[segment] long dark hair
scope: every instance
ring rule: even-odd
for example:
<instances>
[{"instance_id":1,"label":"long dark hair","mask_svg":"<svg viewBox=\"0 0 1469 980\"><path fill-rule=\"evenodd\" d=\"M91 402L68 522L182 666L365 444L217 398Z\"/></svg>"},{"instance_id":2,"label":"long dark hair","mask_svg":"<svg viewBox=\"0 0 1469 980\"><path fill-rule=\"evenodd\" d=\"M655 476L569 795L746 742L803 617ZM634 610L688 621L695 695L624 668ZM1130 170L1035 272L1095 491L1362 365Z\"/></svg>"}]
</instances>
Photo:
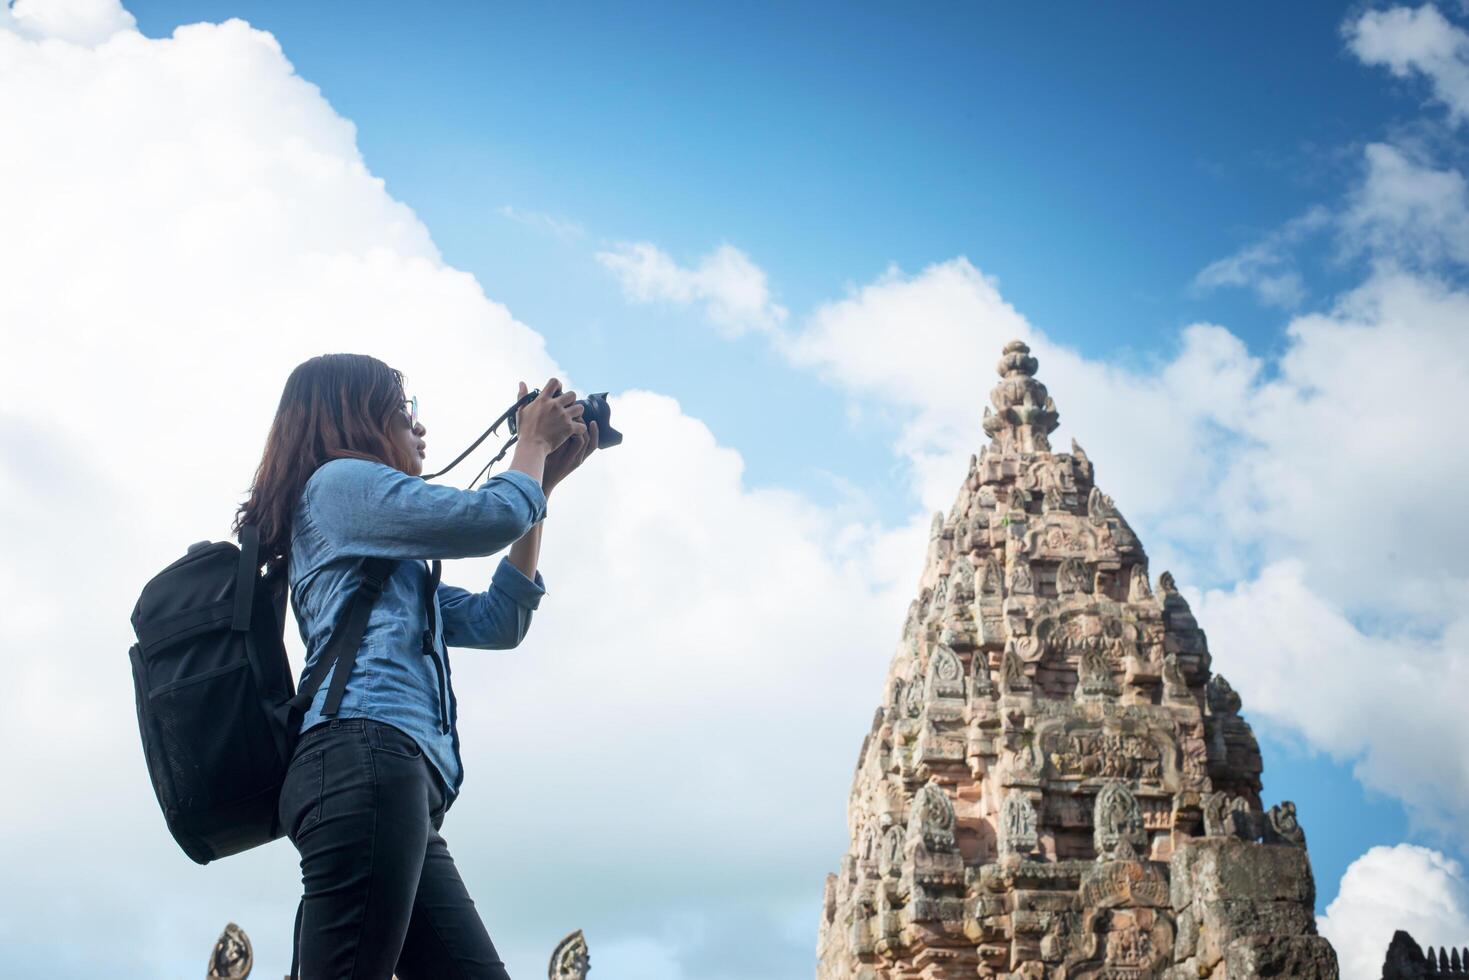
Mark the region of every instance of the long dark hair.
<instances>
[{"instance_id":1,"label":"long dark hair","mask_svg":"<svg viewBox=\"0 0 1469 980\"><path fill-rule=\"evenodd\" d=\"M379 462L410 473L412 462L390 431L404 403L403 375L374 357L356 354L329 354L313 358L297 366L288 377L247 500L238 509L232 528L237 534L244 523L254 524L260 531L261 559L273 574L284 570L289 554L293 513L301 492L316 469L330 459L353 458Z\"/></svg>"}]
</instances>

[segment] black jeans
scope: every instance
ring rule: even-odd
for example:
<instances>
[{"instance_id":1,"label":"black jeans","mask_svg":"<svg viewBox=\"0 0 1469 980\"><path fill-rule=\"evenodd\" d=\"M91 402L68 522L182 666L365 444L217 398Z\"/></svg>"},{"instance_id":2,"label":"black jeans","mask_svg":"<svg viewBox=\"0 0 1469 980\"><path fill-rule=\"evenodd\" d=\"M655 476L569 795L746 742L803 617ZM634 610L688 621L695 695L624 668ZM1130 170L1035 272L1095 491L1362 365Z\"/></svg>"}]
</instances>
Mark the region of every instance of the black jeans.
<instances>
[{"instance_id":1,"label":"black jeans","mask_svg":"<svg viewBox=\"0 0 1469 980\"><path fill-rule=\"evenodd\" d=\"M444 978L510 980L439 831L446 807L442 781L411 737L389 725L366 719L338 719L313 727L300 738L278 805L281 824L300 854L304 894L298 916L299 977L303 980L417 980Z\"/></svg>"}]
</instances>

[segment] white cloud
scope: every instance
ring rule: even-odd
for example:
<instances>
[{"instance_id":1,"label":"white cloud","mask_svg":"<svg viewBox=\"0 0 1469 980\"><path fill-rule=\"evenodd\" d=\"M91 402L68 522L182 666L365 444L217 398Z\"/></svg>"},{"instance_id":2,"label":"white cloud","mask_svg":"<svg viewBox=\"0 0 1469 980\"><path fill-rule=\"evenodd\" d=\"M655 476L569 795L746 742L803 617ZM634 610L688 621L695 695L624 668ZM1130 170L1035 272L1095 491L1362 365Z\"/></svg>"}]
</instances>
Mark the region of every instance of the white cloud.
<instances>
[{"instance_id":1,"label":"white cloud","mask_svg":"<svg viewBox=\"0 0 1469 980\"><path fill-rule=\"evenodd\" d=\"M0 30L10 30L22 36L35 39L52 39L85 46L95 46L120 32L134 30L136 20L115 0L14 0L13 4L6 0L0 3Z\"/></svg>"},{"instance_id":2,"label":"white cloud","mask_svg":"<svg viewBox=\"0 0 1469 980\"><path fill-rule=\"evenodd\" d=\"M1364 149L1366 169L1362 182L1352 192L1340 220L1340 242L1349 253L1369 255L1377 263L1394 263L1420 267L1433 267L1445 262L1469 264L1469 190L1462 174L1452 169L1438 169L1412 158L1403 148L1374 142Z\"/></svg>"},{"instance_id":3,"label":"white cloud","mask_svg":"<svg viewBox=\"0 0 1469 980\"><path fill-rule=\"evenodd\" d=\"M0 802L0 937L9 970L31 976L173 976L193 972L225 921L239 921L255 938L259 974L283 974L300 874L285 842L197 869L168 840L140 759L128 670L129 612L144 581L196 539L221 538L251 475L285 375L302 359L329 350L370 351L405 371L424 404L434 458L445 460L505 404L520 378L535 383L557 370L540 337L440 258L425 227L364 167L351 127L291 67L274 38L239 21L185 27L163 40L121 28L90 49L18 32L13 18L0 25L0 132L27 134L0 154L0 308L9 388L0 419L0 509L9 517L0 565L0 648L14 652L0 696L0 741L7 745ZM798 495L746 485L741 457L665 396L629 391L614 400L627 440L553 498L543 561L551 591L526 646L510 655L460 651L454 661L468 776L445 833L515 974L535 973L557 937L580 925L622 963L641 949L672 978L763 977L808 972L822 877L843 844L846 777L891 648L871 637L895 634L923 552L920 526L889 531L845 523ZM744 310L773 308L721 284L739 263L718 260L697 300ZM490 560L447 568L452 583L487 582ZM810 912L800 940L791 939L790 906Z\"/></svg>"},{"instance_id":4,"label":"white cloud","mask_svg":"<svg viewBox=\"0 0 1469 980\"><path fill-rule=\"evenodd\" d=\"M1448 264L1469 265L1469 186L1460 172L1451 168L1439 169L1408 148L1385 143L1370 143L1363 149L1361 178L1350 190L1337 213L1319 205L1231 255L1211 263L1196 275L1193 285L1199 291L1232 286L1252 289L1263 304L1295 310L1308 295L1294 255L1306 240L1317 233L1330 233L1340 259L1362 258L1382 272L1404 268L1428 271Z\"/></svg>"},{"instance_id":5,"label":"white cloud","mask_svg":"<svg viewBox=\"0 0 1469 980\"><path fill-rule=\"evenodd\" d=\"M1449 108L1451 120L1462 121L1469 117L1469 34L1452 24L1430 3L1417 8L1395 7L1385 10L1369 10L1354 22L1343 25L1350 50L1365 64L1386 66L1396 78L1421 74L1430 81L1435 98Z\"/></svg>"},{"instance_id":6,"label":"white cloud","mask_svg":"<svg viewBox=\"0 0 1469 980\"><path fill-rule=\"evenodd\" d=\"M664 251L647 242L625 242L597 254L597 260L617 277L627 297L641 303L666 302L680 306L700 305L708 319L729 336L736 336L747 331L767 331L778 327L787 318L787 311L772 299L764 272L737 248L725 243L704 256L693 267L681 266Z\"/></svg>"},{"instance_id":7,"label":"white cloud","mask_svg":"<svg viewBox=\"0 0 1469 980\"><path fill-rule=\"evenodd\" d=\"M1318 928L1337 950L1343 980L1379 980L1392 934L1399 929L1409 932L1421 946L1463 947L1469 940L1469 884L1460 865L1442 854L1419 846L1374 847L1347 868L1338 895L1318 919Z\"/></svg>"},{"instance_id":8,"label":"white cloud","mask_svg":"<svg viewBox=\"0 0 1469 980\"><path fill-rule=\"evenodd\" d=\"M1196 275L1193 285L1197 291L1207 291L1227 286L1250 288L1264 305L1290 309L1300 306L1307 295L1302 277L1295 268L1291 250L1305 238L1321 229L1329 220L1328 212L1323 208L1317 207L1292 220L1261 240L1246 246L1230 256L1212 262Z\"/></svg>"}]
</instances>

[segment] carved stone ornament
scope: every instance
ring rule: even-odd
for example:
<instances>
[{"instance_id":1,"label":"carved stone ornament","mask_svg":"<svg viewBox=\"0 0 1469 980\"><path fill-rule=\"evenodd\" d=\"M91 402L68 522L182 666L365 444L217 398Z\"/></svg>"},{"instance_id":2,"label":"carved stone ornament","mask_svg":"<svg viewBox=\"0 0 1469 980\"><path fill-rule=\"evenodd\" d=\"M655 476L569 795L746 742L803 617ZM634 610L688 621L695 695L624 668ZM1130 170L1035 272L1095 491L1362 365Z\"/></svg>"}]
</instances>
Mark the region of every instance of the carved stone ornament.
<instances>
[{"instance_id":1,"label":"carved stone ornament","mask_svg":"<svg viewBox=\"0 0 1469 980\"><path fill-rule=\"evenodd\" d=\"M1059 488L1053 486L1046 489L1043 496L1042 509L1044 513L1052 513L1064 510L1064 500Z\"/></svg>"},{"instance_id":2,"label":"carved stone ornament","mask_svg":"<svg viewBox=\"0 0 1469 980\"><path fill-rule=\"evenodd\" d=\"M925 614L925 619L931 619L940 614L947 607L949 579L945 577L940 579L935 589L930 593L926 607Z\"/></svg>"},{"instance_id":3,"label":"carved stone ornament","mask_svg":"<svg viewBox=\"0 0 1469 980\"><path fill-rule=\"evenodd\" d=\"M1007 644L1002 657L1000 669L1000 689L1003 694L1010 694L1031 690L1031 680L1025 672L1013 639Z\"/></svg>"},{"instance_id":4,"label":"carved stone ornament","mask_svg":"<svg viewBox=\"0 0 1469 980\"><path fill-rule=\"evenodd\" d=\"M962 555L956 560L954 568L949 577L949 605L956 605L973 599L975 594L975 575L974 568L966 556Z\"/></svg>"},{"instance_id":5,"label":"carved stone ornament","mask_svg":"<svg viewBox=\"0 0 1469 980\"><path fill-rule=\"evenodd\" d=\"M858 849L858 858L859 864L864 866L875 867L877 863L877 855L880 832L876 825L869 823L863 830Z\"/></svg>"},{"instance_id":6,"label":"carved stone ornament","mask_svg":"<svg viewBox=\"0 0 1469 980\"><path fill-rule=\"evenodd\" d=\"M1229 828L1226 821L1227 814L1228 794L1220 791L1213 791L1203 795L1201 801L1204 835L1208 837L1222 837L1229 835Z\"/></svg>"},{"instance_id":7,"label":"carved stone ornament","mask_svg":"<svg viewBox=\"0 0 1469 980\"><path fill-rule=\"evenodd\" d=\"M1117 694L1118 689L1114 679L1110 663L1100 647L1090 646L1083 649L1078 666L1078 681L1077 694L1078 698L1098 697Z\"/></svg>"},{"instance_id":8,"label":"carved stone ornament","mask_svg":"<svg viewBox=\"0 0 1469 980\"><path fill-rule=\"evenodd\" d=\"M935 782L929 782L922 787L915 796L909 818L910 833L917 832L926 847L933 852L953 851L956 846L954 834L955 824L955 813L947 795Z\"/></svg>"},{"instance_id":9,"label":"carved stone ornament","mask_svg":"<svg viewBox=\"0 0 1469 980\"><path fill-rule=\"evenodd\" d=\"M1013 789L1007 793L1001 808L998 840L1000 855L1013 854L1028 855L1036 849L1038 843L1037 826L1037 816L1033 803L1026 793Z\"/></svg>"},{"instance_id":10,"label":"carved stone ornament","mask_svg":"<svg viewBox=\"0 0 1469 980\"><path fill-rule=\"evenodd\" d=\"M1109 518L1118 516L1111 497L1104 495L1100 489L1094 486L1091 490L1088 499L1088 521L1094 526L1104 526Z\"/></svg>"},{"instance_id":11,"label":"carved stone ornament","mask_svg":"<svg viewBox=\"0 0 1469 980\"><path fill-rule=\"evenodd\" d=\"M1116 780L1107 783L1098 794L1095 804L1093 841L1098 860L1134 860L1147 843L1140 807L1134 795L1125 782Z\"/></svg>"},{"instance_id":12,"label":"carved stone ornament","mask_svg":"<svg viewBox=\"0 0 1469 980\"><path fill-rule=\"evenodd\" d=\"M237 925L231 921L226 926L217 941L211 954L206 975L207 980L243 980L249 976L253 966L253 951L248 935Z\"/></svg>"},{"instance_id":13,"label":"carved stone ornament","mask_svg":"<svg viewBox=\"0 0 1469 980\"><path fill-rule=\"evenodd\" d=\"M214 951L209 956L209 973L204 974L208 980L245 980L256 961L256 955L250 945L250 938L240 926L230 923L214 942Z\"/></svg>"},{"instance_id":14,"label":"carved stone ornament","mask_svg":"<svg viewBox=\"0 0 1469 980\"><path fill-rule=\"evenodd\" d=\"M974 653L971 675L971 693L974 698L988 698L993 696L995 692L993 681L987 655L982 651Z\"/></svg>"},{"instance_id":15,"label":"carved stone ornament","mask_svg":"<svg viewBox=\"0 0 1469 980\"><path fill-rule=\"evenodd\" d=\"M885 831L881 843L879 857L879 873L884 877L898 877L902 870L905 833L901 824L895 824Z\"/></svg>"},{"instance_id":16,"label":"carved stone ornament","mask_svg":"<svg viewBox=\"0 0 1469 980\"><path fill-rule=\"evenodd\" d=\"M918 718L922 713L924 698L923 685L917 676L913 676L906 684L904 689L903 712L909 718Z\"/></svg>"},{"instance_id":17,"label":"carved stone ornament","mask_svg":"<svg viewBox=\"0 0 1469 980\"><path fill-rule=\"evenodd\" d=\"M1215 715L1237 714L1242 706L1240 697L1222 674L1214 674L1210 679L1206 687L1206 698L1211 713Z\"/></svg>"},{"instance_id":18,"label":"carved stone ornament","mask_svg":"<svg viewBox=\"0 0 1469 980\"><path fill-rule=\"evenodd\" d=\"M1066 558L1060 564L1057 577L1057 589L1061 594L1076 593L1090 593L1092 582L1086 570L1086 565L1078 558Z\"/></svg>"},{"instance_id":19,"label":"carved stone ornament","mask_svg":"<svg viewBox=\"0 0 1469 980\"><path fill-rule=\"evenodd\" d=\"M1010 567L1009 574L1009 591L1014 594L1028 595L1034 593L1034 580L1029 560L1023 555L1017 555Z\"/></svg>"},{"instance_id":20,"label":"carved stone ornament","mask_svg":"<svg viewBox=\"0 0 1469 980\"><path fill-rule=\"evenodd\" d=\"M955 651L942 643L934 647L929 666L928 677L929 690L928 695L930 699L964 699L963 667Z\"/></svg>"},{"instance_id":21,"label":"carved stone ornament","mask_svg":"<svg viewBox=\"0 0 1469 980\"><path fill-rule=\"evenodd\" d=\"M1280 804L1272 807L1268 813L1268 823L1274 837L1281 842L1304 848L1306 844L1304 831L1298 821L1295 803L1291 801L1284 801Z\"/></svg>"},{"instance_id":22,"label":"carved stone ornament","mask_svg":"<svg viewBox=\"0 0 1469 980\"><path fill-rule=\"evenodd\" d=\"M1003 577L999 565L994 556L990 555L985 559L979 579L979 591L985 595L1000 595L1003 588Z\"/></svg>"},{"instance_id":23,"label":"carved stone ornament","mask_svg":"<svg viewBox=\"0 0 1469 980\"><path fill-rule=\"evenodd\" d=\"M1163 687L1163 696L1166 701L1181 702L1192 702L1192 696L1176 655L1171 653L1165 656L1161 674Z\"/></svg>"},{"instance_id":24,"label":"carved stone ornament","mask_svg":"<svg viewBox=\"0 0 1469 980\"><path fill-rule=\"evenodd\" d=\"M1149 584L1146 566L1139 564L1132 566L1129 582L1128 599L1129 603L1139 603L1152 597L1152 592Z\"/></svg>"},{"instance_id":25,"label":"carved stone ornament","mask_svg":"<svg viewBox=\"0 0 1469 980\"><path fill-rule=\"evenodd\" d=\"M1171 593L1177 593L1176 583L1174 577L1170 571L1164 571L1160 576L1158 582L1158 589L1166 594Z\"/></svg>"},{"instance_id":26,"label":"carved stone ornament","mask_svg":"<svg viewBox=\"0 0 1469 980\"><path fill-rule=\"evenodd\" d=\"M555 948L551 956L548 973L549 980L586 980L589 971L590 961L588 946L581 930L576 930L561 940Z\"/></svg>"},{"instance_id":27,"label":"carved stone ornament","mask_svg":"<svg viewBox=\"0 0 1469 980\"><path fill-rule=\"evenodd\" d=\"M1086 482L1091 482L1094 478L1093 466L1087 454L1077 441L1073 438L1071 444L1072 451L1071 455L1076 464L1079 475Z\"/></svg>"}]
</instances>

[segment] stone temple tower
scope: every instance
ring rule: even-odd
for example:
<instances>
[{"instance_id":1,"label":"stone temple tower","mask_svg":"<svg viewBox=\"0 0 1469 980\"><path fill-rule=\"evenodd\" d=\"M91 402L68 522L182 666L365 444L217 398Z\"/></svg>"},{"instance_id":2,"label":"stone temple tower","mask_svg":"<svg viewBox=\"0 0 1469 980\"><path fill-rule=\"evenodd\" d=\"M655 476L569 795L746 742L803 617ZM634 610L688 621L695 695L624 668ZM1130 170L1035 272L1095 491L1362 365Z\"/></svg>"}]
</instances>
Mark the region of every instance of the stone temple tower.
<instances>
[{"instance_id":1,"label":"stone temple tower","mask_svg":"<svg viewBox=\"0 0 1469 980\"><path fill-rule=\"evenodd\" d=\"M1222 979L1261 976L1336 978L1336 955L1313 925L1314 884L1293 804L1261 810L1261 756L1237 694L1212 668L1206 640L1168 571L1152 582L1143 545L1094 478L1093 464L1079 446L1056 454L1048 443L1059 415L1025 343L1006 344L983 425L991 443L974 459L950 514L935 516L918 597L910 606L871 729L861 748L848 805L850 849L827 885L818 945L820 980L945 980L974 977Z\"/></svg>"}]
</instances>

